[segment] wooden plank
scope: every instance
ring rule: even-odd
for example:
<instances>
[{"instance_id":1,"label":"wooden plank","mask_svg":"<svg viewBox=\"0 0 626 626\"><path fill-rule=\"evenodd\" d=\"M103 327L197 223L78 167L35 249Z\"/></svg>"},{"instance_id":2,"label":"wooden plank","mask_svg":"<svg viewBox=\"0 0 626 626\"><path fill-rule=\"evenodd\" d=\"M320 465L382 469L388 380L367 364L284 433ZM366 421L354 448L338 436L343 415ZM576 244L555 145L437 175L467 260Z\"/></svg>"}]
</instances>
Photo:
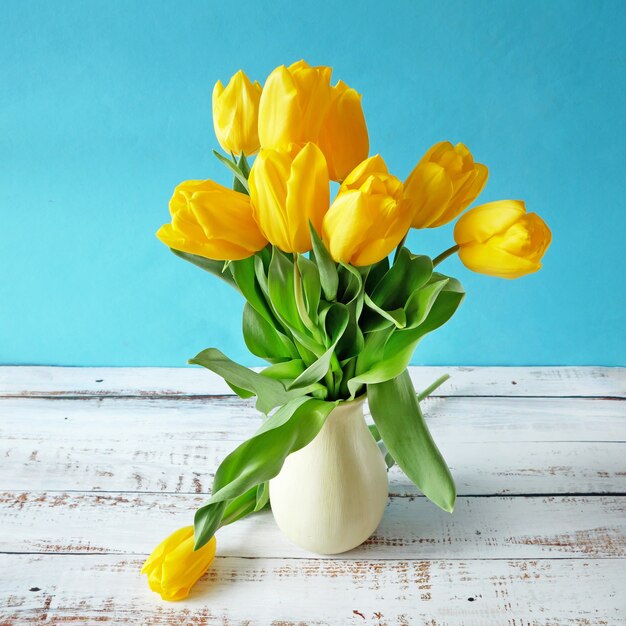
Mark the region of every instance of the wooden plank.
<instances>
[{"instance_id":1,"label":"wooden plank","mask_svg":"<svg viewBox=\"0 0 626 626\"><path fill-rule=\"evenodd\" d=\"M0 396L179 396L232 395L232 391L218 376L200 368L142 368L3 366L0 370ZM444 373L451 373L451 380L439 389L436 395L451 396L521 396L626 397L626 368L591 367L443 367L420 366L409 368L417 389L422 389Z\"/></svg>"},{"instance_id":2,"label":"wooden plank","mask_svg":"<svg viewBox=\"0 0 626 626\"><path fill-rule=\"evenodd\" d=\"M145 443L138 450L136 441L102 441L87 439L66 444L44 440L28 441L14 441L0 449L3 470L0 476L0 490L77 490L194 493L208 493L214 472L220 462L234 447L234 442L164 441L160 444ZM626 444L598 442L520 442L513 447L473 442L464 444L439 440L441 449L454 475L459 495L477 495L626 493ZM419 493L395 466L390 473L390 490L393 495L410 496Z\"/></svg>"},{"instance_id":3,"label":"wooden plank","mask_svg":"<svg viewBox=\"0 0 626 626\"><path fill-rule=\"evenodd\" d=\"M29 398L0 398L0 439L56 439L65 442L88 437L98 440L132 439L136 441L190 439L198 438L225 441L241 441L255 432L262 420L252 400L245 401L232 396L226 397L157 399L130 397L118 398L114 397L71 399ZM451 397L447 398L428 398L423 404L425 415L434 433L440 440L460 442L475 441L500 443L526 441L626 441L626 401L586 398L535 398Z\"/></svg>"},{"instance_id":4,"label":"wooden plank","mask_svg":"<svg viewBox=\"0 0 626 626\"><path fill-rule=\"evenodd\" d=\"M98 623L167 625L254 624L264 625L309 624L407 625L411 624L483 626L592 625L618 626L626 619L623 585L626 561L621 559L475 560L346 560L218 558L187 599L177 603L164 603L148 589L144 578L138 574L143 559L124 555L0 555L0 588L6 591L0 599L0 624L14 626L38 622L92 624Z\"/></svg>"},{"instance_id":5,"label":"wooden plank","mask_svg":"<svg viewBox=\"0 0 626 626\"><path fill-rule=\"evenodd\" d=\"M407 559L541 558L567 557L606 558L626 557L626 497L459 497L453 516L445 513L423 498L392 498L379 529L365 544L349 553L350 559L402 558ZM194 510L204 503L202 496L172 494L5 492L0 494L0 552L104 553L147 554L168 533L191 522ZM290 543L280 532L268 510L220 530L218 534L219 555L233 557L302 558L312 556Z\"/></svg>"},{"instance_id":6,"label":"wooden plank","mask_svg":"<svg viewBox=\"0 0 626 626\"><path fill-rule=\"evenodd\" d=\"M219 399L155 400L139 398L66 399L11 399L0 400L0 457L4 471L0 475L0 489L81 490L185 492L208 492L216 465L239 443L255 431L260 421L252 405L233 398ZM426 401L426 413L431 429L455 475L460 495L547 493L626 493L626 445L623 441L625 402L614 400L582 399L484 398L451 398ZM416 489L394 468L391 474L394 495L416 495Z\"/></svg>"}]
</instances>

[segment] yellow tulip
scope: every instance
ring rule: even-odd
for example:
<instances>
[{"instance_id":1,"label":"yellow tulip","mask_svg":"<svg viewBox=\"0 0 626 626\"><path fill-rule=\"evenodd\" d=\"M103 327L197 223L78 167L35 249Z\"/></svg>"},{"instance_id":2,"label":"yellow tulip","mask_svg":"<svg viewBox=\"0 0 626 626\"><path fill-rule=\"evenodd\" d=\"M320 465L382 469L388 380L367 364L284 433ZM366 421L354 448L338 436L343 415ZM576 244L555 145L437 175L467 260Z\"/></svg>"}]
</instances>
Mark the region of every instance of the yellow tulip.
<instances>
[{"instance_id":1,"label":"yellow tulip","mask_svg":"<svg viewBox=\"0 0 626 626\"><path fill-rule=\"evenodd\" d=\"M161 227L157 233L157 237L170 248L218 260L237 260L249 257L267 244L254 219L249 196L226 188L210 180L203 181L191 180L184 182L177 186L169 204L172 222Z\"/></svg>"},{"instance_id":2,"label":"yellow tulip","mask_svg":"<svg viewBox=\"0 0 626 626\"><path fill-rule=\"evenodd\" d=\"M148 582L151 590L160 594L163 600L176 601L187 597L192 587L208 569L214 558L216 550L216 540L214 536L208 543L198 550L194 552L194 530L192 526L188 526L174 532L157 546L142 567L141 574L148 574Z\"/></svg>"},{"instance_id":3,"label":"yellow tulip","mask_svg":"<svg viewBox=\"0 0 626 626\"><path fill-rule=\"evenodd\" d=\"M323 221L322 238L334 260L357 266L370 265L389 255L397 246L410 228L412 215L410 205L403 197L403 183L388 172L386 165L381 157L377 155L367 159L360 164L347 176Z\"/></svg>"},{"instance_id":4,"label":"yellow tulip","mask_svg":"<svg viewBox=\"0 0 626 626\"><path fill-rule=\"evenodd\" d=\"M441 142L431 147L411 173L405 182L405 194L412 204L414 215L412 226L416 228L431 228L441 226L455 219L479 194L487 181L488 173L486 166L474 162L472 155L464 144L460 143L454 146L449 142Z\"/></svg>"},{"instance_id":5,"label":"yellow tulip","mask_svg":"<svg viewBox=\"0 0 626 626\"><path fill-rule=\"evenodd\" d=\"M257 221L265 237L273 244L285 252L305 253L312 248L309 226L309 220L319 233L321 229L322 220L329 206L329 182L327 168L323 154L315 144L308 143L300 150L295 149L291 152L262 149L257 157L250 173L249 182L250 194Z\"/></svg>"},{"instance_id":6,"label":"yellow tulip","mask_svg":"<svg viewBox=\"0 0 626 626\"><path fill-rule=\"evenodd\" d=\"M367 128L361 104L361 96L355 90L350 88L340 80L337 85L331 88L331 100L329 109L323 122L318 140L318 144L325 156L329 171L329 175L332 180L341 181L360 163L367 158L369 151L369 141Z\"/></svg>"},{"instance_id":7,"label":"yellow tulip","mask_svg":"<svg viewBox=\"0 0 626 626\"><path fill-rule=\"evenodd\" d=\"M534 213L527 213L523 201L505 200L488 203L474 208L460 218L454 229L454 237L459 249L459 257L466 267L476 272L511 279L538 271L541 267L541 259L551 242L551 232L543 220Z\"/></svg>"},{"instance_id":8,"label":"yellow tulip","mask_svg":"<svg viewBox=\"0 0 626 626\"><path fill-rule=\"evenodd\" d=\"M260 100L258 132L262 148L291 151L291 144L303 145L308 142L316 142L323 122L330 105L331 97L330 79L332 71L331 67L311 67L304 61L298 61L289 67L281 66L272 71L265 84Z\"/></svg>"},{"instance_id":9,"label":"yellow tulip","mask_svg":"<svg viewBox=\"0 0 626 626\"><path fill-rule=\"evenodd\" d=\"M252 83L243 71L239 70L231 79L225 88L219 80L215 85L212 96L213 118L215 133L222 148L228 153L252 155L259 150L258 121L259 104L263 87L258 82Z\"/></svg>"}]
</instances>

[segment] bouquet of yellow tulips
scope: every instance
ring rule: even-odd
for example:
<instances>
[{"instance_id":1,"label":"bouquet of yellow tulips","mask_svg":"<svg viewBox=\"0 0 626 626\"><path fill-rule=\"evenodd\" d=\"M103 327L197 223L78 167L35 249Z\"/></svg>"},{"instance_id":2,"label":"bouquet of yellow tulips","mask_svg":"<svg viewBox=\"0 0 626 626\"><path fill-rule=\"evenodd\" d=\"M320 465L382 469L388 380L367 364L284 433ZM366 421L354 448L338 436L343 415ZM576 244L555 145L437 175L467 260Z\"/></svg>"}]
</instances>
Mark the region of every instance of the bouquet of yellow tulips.
<instances>
[{"instance_id":1,"label":"bouquet of yellow tulips","mask_svg":"<svg viewBox=\"0 0 626 626\"><path fill-rule=\"evenodd\" d=\"M337 404L367 395L373 420L372 436L385 444L389 464L395 463L428 498L446 511L452 511L456 493L453 479L427 428L418 401L433 389L417 394L406 369L419 340L451 319L465 294L459 281L436 270L439 263L455 252L470 270L511 279L537 271L552 235L538 215L526 212L523 201L503 200L467 210L487 182L487 167L475 161L465 145L440 142L427 151L404 182L389 172L381 155L369 156L368 133L359 94L341 81L332 86L330 67L312 67L303 61L274 69L262 88L239 70L225 87L218 81L212 94L215 133L226 155L215 153L234 178L232 189L210 180L189 180L178 185L170 202L171 221L156 234L176 255L221 278L244 296L243 336L250 351L270 364L260 373L233 362L215 348L206 349L190 360L220 375L241 398L256 397L256 407L266 416L256 434L229 454L216 470L211 496L195 516L195 530L183 529L160 546L146 564L152 587L168 599L183 597L214 556L214 535L219 528L269 505L268 482L279 473L287 456L312 442ZM409 230L442 226L461 216L454 230L455 244L434 259L411 252L404 244ZM330 181L340 183L331 202ZM202 566L183 568L185 558Z\"/></svg>"}]
</instances>

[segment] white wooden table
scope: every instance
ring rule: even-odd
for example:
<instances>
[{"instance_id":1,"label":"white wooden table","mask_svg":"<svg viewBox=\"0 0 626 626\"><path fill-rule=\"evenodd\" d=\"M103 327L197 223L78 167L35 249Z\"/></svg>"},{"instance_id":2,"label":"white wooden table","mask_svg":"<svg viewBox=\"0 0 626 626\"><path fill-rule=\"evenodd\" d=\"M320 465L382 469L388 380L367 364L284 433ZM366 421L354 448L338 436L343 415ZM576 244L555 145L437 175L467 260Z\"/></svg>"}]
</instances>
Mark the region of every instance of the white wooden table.
<instances>
[{"instance_id":1,"label":"white wooden table","mask_svg":"<svg viewBox=\"0 0 626 626\"><path fill-rule=\"evenodd\" d=\"M239 400L215 377L200 369L140 369L1 367L0 380L0 625L26 624L342 624L521 625L626 624L626 369L602 368L413 368L412 374L419 390L446 370L453 376L424 406L431 429L455 475L459 494L454 515L445 514L421 497L400 473L392 469L390 503L380 528L366 544L337 558L322 558L299 550L282 537L268 512L219 531L216 563L184 602L166 603L149 590L139 570L144 558L166 533L191 522L194 509L202 503L219 460L259 424L252 403Z\"/></svg>"}]
</instances>

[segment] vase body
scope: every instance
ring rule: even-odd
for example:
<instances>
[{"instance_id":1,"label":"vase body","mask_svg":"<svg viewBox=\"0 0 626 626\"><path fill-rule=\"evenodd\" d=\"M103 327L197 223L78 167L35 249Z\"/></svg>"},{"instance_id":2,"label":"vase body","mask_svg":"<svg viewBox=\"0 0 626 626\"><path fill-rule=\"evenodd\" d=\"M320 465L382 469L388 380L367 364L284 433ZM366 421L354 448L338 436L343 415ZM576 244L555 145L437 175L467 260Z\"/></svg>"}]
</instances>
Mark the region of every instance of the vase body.
<instances>
[{"instance_id":1,"label":"vase body","mask_svg":"<svg viewBox=\"0 0 626 626\"><path fill-rule=\"evenodd\" d=\"M323 427L314 440L302 449L288 456L279 475L270 481L270 499L274 517L280 529L292 542L305 549L320 554L334 554L344 552L358 546L372 534L382 519L388 497L388 479L385 461L365 422L363 414L363 399L340 404L330 413Z\"/></svg>"}]
</instances>

